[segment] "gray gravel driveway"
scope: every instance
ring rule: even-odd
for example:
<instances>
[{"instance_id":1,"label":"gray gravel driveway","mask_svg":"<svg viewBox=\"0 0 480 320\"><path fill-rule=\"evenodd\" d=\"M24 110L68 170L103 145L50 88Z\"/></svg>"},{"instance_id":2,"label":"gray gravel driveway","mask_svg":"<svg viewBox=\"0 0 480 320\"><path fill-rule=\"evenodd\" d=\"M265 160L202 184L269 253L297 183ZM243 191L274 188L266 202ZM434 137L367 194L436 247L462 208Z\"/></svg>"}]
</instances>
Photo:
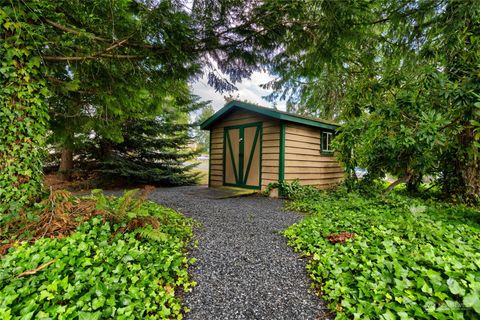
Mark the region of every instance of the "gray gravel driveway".
<instances>
[{"instance_id":1,"label":"gray gravel driveway","mask_svg":"<svg viewBox=\"0 0 480 320\"><path fill-rule=\"evenodd\" d=\"M199 283L191 293L185 294L185 304L192 310L185 316L190 319L327 319L325 303L309 291L310 281L306 273L305 260L299 258L287 244L280 232L301 218L298 214L282 210L282 201L259 196L222 199L212 199L204 196L205 187L193 187L161 188L155 190L150 197L154 201L177 210L200 222L203 226L194 232L199 245L190 254L198 260L191 270L192 278Z\"/></svg>"}]
</instances>

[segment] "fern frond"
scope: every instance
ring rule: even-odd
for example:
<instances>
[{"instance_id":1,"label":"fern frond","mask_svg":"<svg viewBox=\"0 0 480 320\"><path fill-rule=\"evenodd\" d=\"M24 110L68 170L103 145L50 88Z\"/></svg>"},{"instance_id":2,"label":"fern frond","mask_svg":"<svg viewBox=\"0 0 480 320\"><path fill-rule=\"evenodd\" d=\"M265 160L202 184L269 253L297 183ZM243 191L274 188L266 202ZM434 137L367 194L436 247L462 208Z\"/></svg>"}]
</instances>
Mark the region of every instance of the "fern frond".
<instances>
[{"instance_id":1,"label":"fern frond","mask_svg":"<svg viewBox=\"0 0 480 320\"><path fill-rule=\"evenodd\" d=\"M166 233L162 232L158 229L154 229L150 226L146 226L148 227L144 227L137 229L138 234L143 238L151 240L158 242L164 242L168 240L169 240L170 236Z\"/></svg>"}]
</instances>

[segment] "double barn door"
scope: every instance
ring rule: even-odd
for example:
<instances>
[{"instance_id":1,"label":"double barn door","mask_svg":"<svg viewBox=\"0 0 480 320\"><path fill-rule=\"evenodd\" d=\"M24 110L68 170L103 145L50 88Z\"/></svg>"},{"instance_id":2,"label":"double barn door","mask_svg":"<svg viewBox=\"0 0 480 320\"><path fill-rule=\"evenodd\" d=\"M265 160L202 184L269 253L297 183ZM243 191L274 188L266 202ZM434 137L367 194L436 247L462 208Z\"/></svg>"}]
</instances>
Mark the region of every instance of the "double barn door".
<instances>
[{"instance_id":1,"label":"double barn door","mask_svg":"<svg viewBox=\"0 0 480 320\"><path fill-rule=\"evenodd\" d=\"M255 189L260 188L261 158L262 123L251 124L227 127L224 130L224 172L223 181L224 185Z\"/></svg>"}]
</instances>

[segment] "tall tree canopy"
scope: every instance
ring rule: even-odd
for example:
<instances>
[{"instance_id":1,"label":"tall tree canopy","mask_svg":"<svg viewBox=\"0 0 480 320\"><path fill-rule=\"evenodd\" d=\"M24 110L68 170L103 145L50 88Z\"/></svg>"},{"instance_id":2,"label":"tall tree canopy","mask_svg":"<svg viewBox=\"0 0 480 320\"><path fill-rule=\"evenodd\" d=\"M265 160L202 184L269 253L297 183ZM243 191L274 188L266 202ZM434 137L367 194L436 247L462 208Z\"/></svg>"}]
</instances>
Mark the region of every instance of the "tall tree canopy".
<instances>
[{"instance_id":1,"label":"tall tree canopy","mask_svg":"<svg viewBox=\"0 0 480 320\"><path fill-rule=\"evenodd\" d=\"M478 73L480 62L480 8L475 0L414 0L396 1L390 0L368 1L272 1L265 2L262 9L272 13L278 25L284 27L279 43L281 49L271 64L271 71L279 77L268 85L275 90L271 97L288 99L290 107L306 113L337 119L344 124L337 139L337 148L352 177L356 165L365 166L372 178L380 177L389 172L400 176L399 182L408 182L413 188L424 175L440 176L444 191L462 196L467 200L474 200L480 194L480 174L479 159L480 77Z\"/></svg>"},{"instance_id":2,"label":"tall tree canopy","mask_svg":"<svg viewBox=\"0 0 480 320\"><path fill-rule=\"evenodd\" d=\"M232 89L236 81L248 76L262 65L270 52L263 44L267 36L258 29L257 21L251 17L256 1L188 1L172 0L152 1L148 0L88 1L67 0L53 1L43 0L33 1L11 0L2 2L0 8L1 42L0 53L2 60L0 83L1 105L0 159L2 172L0 183L0 211L13 211L37 197L41 184L42 155L49 115L51 127L57 133L56 142L64 147L66 159L71 155L74 134L92 129L121 143L121 123L145 107L143 102L147 96L159 99L169 99L178 95L178 89L188 80L200 75L203 68L208 74L209 83L218 90ZM217 70L227 75L225 80Z\"/></svg>"}]
</instances>

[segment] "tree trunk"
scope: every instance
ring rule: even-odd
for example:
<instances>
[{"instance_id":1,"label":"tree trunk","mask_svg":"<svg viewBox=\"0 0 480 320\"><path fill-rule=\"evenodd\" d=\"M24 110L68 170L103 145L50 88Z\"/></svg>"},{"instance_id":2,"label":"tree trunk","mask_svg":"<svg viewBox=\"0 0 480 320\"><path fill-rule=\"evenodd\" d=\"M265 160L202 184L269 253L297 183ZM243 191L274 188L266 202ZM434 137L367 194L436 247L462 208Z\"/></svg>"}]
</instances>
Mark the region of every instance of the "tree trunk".
<instances>
[{"instance_id":1,"label":"tree trunk","mask_svg":"<svg viewBox=\"0 0 480 320\"><path fill-rule=\"evenodd\" d=\"M103 138L100 142L100 153L101 161L105 161L111 158L112 154L112 142L108 140L104 139Z\"/></svg>"},{"instance_id":2,"label":"tree trunk","mask_svg":"<svg viewBox=\"0 0 480 320\"><path fill-rule=\"evenodd\" d=\"M412 176L406 184L407 186L407 190L409 193L414 194L418 192L423 179L423 175L419 174L413 174Z\"/></svg>"},{"instance_id":3,"label":"tree trunk","mask_svg":"<svg viewBox=\"0 0 480 320\"><path fill-rule=\"evenodd\" d=\"M473 204L480 202L480 166L479 162L480 152L471 120L478 120L476 105L479 97L474 93L479 91L480 87L478 80L478 59L476 55L479 50L478 41L473 41L470 35L479 33L480 29L476 13L468 8L463 1L448 1L445 11L445 18L449 21L456 21L460 22L453 31L446 32L445 42L451 44L446 47L446 66L445 71L450 81L463 92L459 94L455 89L452 101L452 108L458 109L458 114L462 131L457 134L457 149L451 148L454 150L451 176L449 189L454 189L454 195L460 196L462 201Z\"/></svg>"},{"instance_id":4,"label":"tree trunk","mask_svg":"<svg viewBox=\"0 0 480 320\"><path fill-rule=\"evenodd\" d=\"M73 150L70 148L66 147L62 149L59 170L60 175L61 175L64 180L71 180L71 173L73 169Z\"/></svg>"},{"instance_id":5,"label":"tree trunk","mask_svg":"<svg viewBox=\"0 0 480 320\"><path fill-rule=\"evenodd\" d=\"M398 179L392 183L385 189L384 193L388 193L396 186L402 183L408 183L410 180L412 176L412 173L409 173L404 176Z\"/></svg>"},{"instance_id":6,"label":"tree trunk","mask_svg":"<svg viewBox=\"0 0 480 320\"><path fill-rule=\"evenodd\" d=\"M480 168L478 156L479 152L478 148L475 145L474 132L473 128L466 127L461 134L461 142L463 154L462 160L457 162L459 166L458 171L459 177L462 182L463 195L465 202L474 203L478 201L480 196Z\"/></svg>"}]
</instances>

